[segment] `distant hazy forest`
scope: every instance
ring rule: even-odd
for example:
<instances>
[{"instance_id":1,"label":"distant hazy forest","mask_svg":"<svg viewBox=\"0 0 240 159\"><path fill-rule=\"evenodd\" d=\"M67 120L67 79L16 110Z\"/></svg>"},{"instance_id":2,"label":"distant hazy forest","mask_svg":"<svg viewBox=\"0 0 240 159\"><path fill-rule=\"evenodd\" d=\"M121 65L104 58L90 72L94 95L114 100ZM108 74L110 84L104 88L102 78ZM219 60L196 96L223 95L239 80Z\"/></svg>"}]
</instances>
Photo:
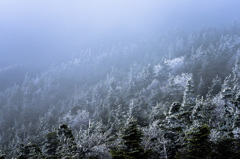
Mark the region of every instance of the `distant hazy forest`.
<instances>
[{"instance_id":1,"label":"distant hazy forest","mask_svg":"<svg viewBox=\"0 0 240 159\"><path fill-rule=\"evenodd\" d=\"M213 159L240 158L240 28L237 24L231 27L223 29L211 28L192 33L178 32L171 32L153 37L139 40L128 44L118 44L108 48L96 50L88 49L84 50L71 60L53 67L33 77L26 73L23 83L13 85L0 92L0 159L14 157L19 159L30 158L35 159L40 158L51 159L55 158L98 159L137 159L141 158L158 159L204 159L209 158Z\"/></svg>"}]
</instances>

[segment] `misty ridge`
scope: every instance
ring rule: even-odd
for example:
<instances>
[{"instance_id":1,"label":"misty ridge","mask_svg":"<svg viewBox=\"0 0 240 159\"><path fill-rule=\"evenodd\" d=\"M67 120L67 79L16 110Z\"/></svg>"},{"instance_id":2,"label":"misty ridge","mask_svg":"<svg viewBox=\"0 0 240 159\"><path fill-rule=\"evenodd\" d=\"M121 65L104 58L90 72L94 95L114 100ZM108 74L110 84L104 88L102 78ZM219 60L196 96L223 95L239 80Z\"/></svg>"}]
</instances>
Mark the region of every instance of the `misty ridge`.
<instances>
[{"instance_id":1,"label":"misty ridge","mask_svg":"<svg viewBox=\"0 0 240 159\"><path fill-rule=\"evenodd\" d=\"M33 2L26 0L12 2L0 1L0 8L0 88L0 159L8 158L27 159L135 159L143 158L150 159L207 159L236 159L240 158L240 30L238 8L240 2L234 0L230 2L203 1L197 2L188 0L174 1L164 1L150 0L149 2L133 0L92 2L74 1L68 3L61 0L57 2L52 1Z\"/></svg>"}]
</instances>

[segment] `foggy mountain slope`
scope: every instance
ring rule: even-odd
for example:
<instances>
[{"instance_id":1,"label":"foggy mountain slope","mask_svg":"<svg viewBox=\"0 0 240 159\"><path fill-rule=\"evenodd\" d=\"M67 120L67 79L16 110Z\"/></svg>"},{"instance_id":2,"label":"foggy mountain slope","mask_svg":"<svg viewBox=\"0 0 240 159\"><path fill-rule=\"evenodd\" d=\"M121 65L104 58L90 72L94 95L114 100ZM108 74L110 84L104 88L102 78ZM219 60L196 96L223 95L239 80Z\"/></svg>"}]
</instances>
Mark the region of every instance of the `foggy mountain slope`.
<instances>
[{"instance_id":1,"label":"foggy mountain slope","mask_svg":"<svg viewBox=\"0 0 240 159\"><path fill-rule=\"evenodd\" d=\"M240 28L238 24L240 20L239 8L240 0L203 0L199 1L187 0L103 0L99 1L91 0L50 0L33 1L29 0L9 0L0 2L0 159L16 158L43 159L94 159L190 159L194 158L205 159L240 159Z\"/></svg>"},{"instance_id":2,"label":"foggy mountain slope","mask_svg":"<svg viewBox=\"0 0 240 159\"><path fill-rule=\"evenodd\" d=\"M51 132L61 123L66 123L73 131L77 148L83 158L98 156L102 158L109 157L108 149L115 147L119 144L115 134L123 127L130 117L134 117L146 137L150 131L165 133L166 137L166 146L170 149L164 153L162 141L162 136L157 136L158 140L153 139L151 144L145 146L153 150L153 158L160 155L168 155L171 159L179 149L179 155L184 155L185 143L178 143L188 136L183 134L195 127L202 129L201 124L207 124L211 130L211 142L220 140L222 136L235 133L234 139L229 136L228 140L238 139L237 135L239 126L239 108L240 96L239 92L240 52L240 29L234 27L223 30L213 29L207 29L191 34L183 34L170 38L161 37L141 40L124 45L120 44L105 50L101 50L96 54L93 50L89 49L83 51L71 61L66 62L59 66L53 67L33 78L26 74L23 84L17 84L0 93L0 135L1 149L9 156L20 156L24 150L19 148L19 144L32 141L38 145L45 156L51 156L47 151L48 140L45 135ZM65 141L59 136L54 136L59 139L59 144ZM62 155L68 153L64 151ZM112 142L108 142L111 138ZM97 140L101 140L100 144Z\"/></svg>"}]
</instances>

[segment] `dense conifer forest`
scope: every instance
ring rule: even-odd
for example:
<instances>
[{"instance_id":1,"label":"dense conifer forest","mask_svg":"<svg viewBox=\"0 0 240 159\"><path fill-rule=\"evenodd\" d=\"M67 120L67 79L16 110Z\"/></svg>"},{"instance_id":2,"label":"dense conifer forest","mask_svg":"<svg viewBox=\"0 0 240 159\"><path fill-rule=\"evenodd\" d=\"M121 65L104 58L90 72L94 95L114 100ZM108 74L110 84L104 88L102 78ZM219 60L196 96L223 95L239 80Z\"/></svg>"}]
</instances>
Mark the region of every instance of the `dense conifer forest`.
<instances>
[{"instance_id":1,"label":"dense conifer forest","mask_svg":"<svg viewBox=\"0 0 240 159\"><path fill-rule=\"evenodd\" d=\"M53 66L47 70L33 77L27 74L21 84L15 84L0 92L0 158L37 159L71 158L76 159L159 159L220 159L224 158L235 159L240 158L240 28L236 25L228 28L222 29L211 28L191 33L179 32L170 32L153 37L145 38L126 44L117 44L111 48L107 47L92 50L88 49L84 50L70 61L57 66Z\"/></svg>"}]
</instances>

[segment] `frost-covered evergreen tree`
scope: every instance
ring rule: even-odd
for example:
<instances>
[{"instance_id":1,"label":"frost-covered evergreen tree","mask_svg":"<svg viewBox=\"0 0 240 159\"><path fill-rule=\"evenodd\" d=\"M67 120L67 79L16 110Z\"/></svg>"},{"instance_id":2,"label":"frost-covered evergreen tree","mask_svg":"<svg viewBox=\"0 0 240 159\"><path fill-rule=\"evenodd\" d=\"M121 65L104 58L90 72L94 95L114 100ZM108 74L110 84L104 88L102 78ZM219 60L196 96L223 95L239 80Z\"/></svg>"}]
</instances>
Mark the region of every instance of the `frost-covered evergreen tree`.
<instances>
[{"instance_id":1,"label":"frost-covered evergreen tree","mask_svg":"<svg viewBox=\"0 0 240 159\"><path fill-rule=\"evenodd\" d=\"M185 88L183 98L183 102L180 108L180 113L178 113L178 119L181 120L182 123L189 125L191 124L191 114L195 104L196 104L196 96L194 94L194 86L192 80L189 80Z\"/></svg>"},{"instance_id":2,"label":"frost-covered evergreen tree","mask_svg":"<svg viewBox=\"0 0 240 159\"><path fill-rule=\"evenodd\" d=\"M72 129L71 131L66 124L60 124L58 130L57 129L57 133L59 140L59 145L57 149L57 155L62 158L67 158L65 157L72 158L77 158L79 154L77 152L77 148L74 137L72 133Z\"/></svg>"},{"instance_id":3,"label":"frost-covered evergreen tree","mask_svg":"<svg viewBox=\"0 0 240 159\"><path fill-rule=\"evenodd\" d=\"M222 83L220 78L217 76L213 79L212 84L209 89L207 96L212 97L218 94L221 90Z\"/></svg>"}]
</instances>

